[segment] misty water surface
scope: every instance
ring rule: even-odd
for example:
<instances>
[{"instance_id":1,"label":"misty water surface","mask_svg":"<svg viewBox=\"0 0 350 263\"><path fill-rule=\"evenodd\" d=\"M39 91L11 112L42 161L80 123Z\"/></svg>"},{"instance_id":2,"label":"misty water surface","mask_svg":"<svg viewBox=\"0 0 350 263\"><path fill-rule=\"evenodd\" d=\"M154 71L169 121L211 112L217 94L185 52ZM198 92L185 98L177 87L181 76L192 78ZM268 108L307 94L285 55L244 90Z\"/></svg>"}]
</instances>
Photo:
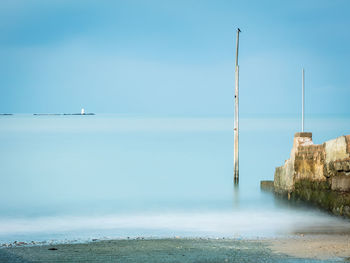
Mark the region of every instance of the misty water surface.
<instances>
[{"instance_id":1,"label":"misty water surface","mask_svg":"<svg viewBox=\"0 0 350 263\"><path fill-rule=\"evenodd\" d=\"M276 199L271 194L260 192L260 180L273 179L274 169L289 157L294 133L299 130L299 121L294 119L242 119L240 139L240 189L233 188L233 122L231 118L158 118L111 115L81 116L45 116L16 115L0 117L0 173L1 177L0 194L0 241L5 242L17 240L88 240L92 238L120 238L142 236L148 237L199 236L244 238L294 234L300 231L320 232L339 231L349 231L349 221L334 217L310 207L298 207ZM350 120L345 119L314 119L307 121L307 130L313 131L315 144L350 132Z\"/></svg>"}]
</instances>

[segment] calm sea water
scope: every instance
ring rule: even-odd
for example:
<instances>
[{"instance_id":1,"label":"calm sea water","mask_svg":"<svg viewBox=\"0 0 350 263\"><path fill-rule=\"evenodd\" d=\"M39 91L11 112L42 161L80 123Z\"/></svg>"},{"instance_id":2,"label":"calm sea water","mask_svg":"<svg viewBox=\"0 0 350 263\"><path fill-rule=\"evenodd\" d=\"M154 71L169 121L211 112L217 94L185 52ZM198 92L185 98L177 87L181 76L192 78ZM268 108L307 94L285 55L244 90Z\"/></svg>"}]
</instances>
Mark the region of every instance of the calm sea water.
<instances>
[{"instance_id":1,"label":"calm sea water","mask_svg":"<svg viewBox=\"0 0 350 263\"><path fill-rule=\"evenodd\" d=\"M111 115L81 116L47 116L15 115L0 117L0 177L0 242L41 240L88 240L94 238L120 238L142 236L149 237L198 236L221 237L263 237L294 234L299 231L323 232L336 231L350 231L350 221L334 217L310 207L297 207L276 199L270 194L259 191L260 180L273 179L274 169L289 158L294 132L298 131L299 121L292 119L242 119L240 139L240 186L236 190L233 185L233 120L228 118L154 118ZM310 119L306 127L314 133L314 142L318 143L346 134L350 134L350 118L337 119Z\"/></svg>"}]
</instances>

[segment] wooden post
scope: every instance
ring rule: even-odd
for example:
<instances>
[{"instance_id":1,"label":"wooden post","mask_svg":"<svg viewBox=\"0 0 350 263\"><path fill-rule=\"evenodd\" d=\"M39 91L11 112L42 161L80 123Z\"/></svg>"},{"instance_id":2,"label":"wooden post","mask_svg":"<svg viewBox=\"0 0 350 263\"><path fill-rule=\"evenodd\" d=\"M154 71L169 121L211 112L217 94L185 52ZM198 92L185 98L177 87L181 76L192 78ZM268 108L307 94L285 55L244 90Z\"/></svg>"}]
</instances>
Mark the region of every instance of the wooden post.
<instances>
[{"instance_id":1,"label":"wooden post","mask_svg":"<svg viewBox=\"0 0 350 263\"><path fill-rule=\"evenodd\" d=\"M239 70L238 61L239 39L239 34L241 31L238 27L237 31L236 48L235 73L235 95L234 99L235 103L235 109L234 128L234 184L238 184L239 180Z\"/></svg>"},{"instance_id":2,"label":"wooden post","mask_svg":"<svg viewBox=\"0 0 350 263\"><path fill-rule=\"evenodd\" d=\"M302 132L304 132L304 114L305 98L305 76L304 67L302 70Z\"/></svg>"}]
</instances>

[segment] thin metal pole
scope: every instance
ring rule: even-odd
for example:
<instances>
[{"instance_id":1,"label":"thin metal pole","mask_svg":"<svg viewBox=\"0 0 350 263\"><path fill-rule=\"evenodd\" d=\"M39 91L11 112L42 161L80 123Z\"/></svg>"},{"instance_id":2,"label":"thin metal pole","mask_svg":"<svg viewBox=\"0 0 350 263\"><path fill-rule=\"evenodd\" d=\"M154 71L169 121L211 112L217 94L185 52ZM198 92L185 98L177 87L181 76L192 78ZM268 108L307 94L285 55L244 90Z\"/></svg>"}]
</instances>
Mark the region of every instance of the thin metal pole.
<instances>
[{"instance_id":1,"label":"thin metal pole","mask_svg":"<svg viewBox=\"0 0 350 263\"><path fill-rule=\"evenodd\" d=\"M239 33L242 31L238 28L237 27L237 32L236 47L236 56L235 65L237 68L238 64L238 59L239 43Z\"/></svg>"},{"instance_id":2,"label":"thin metal pole","mask_svg":"<svg viewBox=\"0 0 350 263\"><path fill-rule=\"evenodd\" d=\"M302 132L304 132L304 116L305 100L305 76L304 67L302 70Z\"/></svg>"},{"instance_id":3,"label":"thin metal pole","mask_svg":"<svg viewBox=\"0 0 350 263\"><path fill-rule=\"evenodd\" d=\"M239 34L241 31L238 27L237 31L236 48L235 73L235 100L234 98L235 104L235 110L234 129L234 184L238 184L239 180L239 71L238 60L239 40Z\"/></svg>"}]
</instances>

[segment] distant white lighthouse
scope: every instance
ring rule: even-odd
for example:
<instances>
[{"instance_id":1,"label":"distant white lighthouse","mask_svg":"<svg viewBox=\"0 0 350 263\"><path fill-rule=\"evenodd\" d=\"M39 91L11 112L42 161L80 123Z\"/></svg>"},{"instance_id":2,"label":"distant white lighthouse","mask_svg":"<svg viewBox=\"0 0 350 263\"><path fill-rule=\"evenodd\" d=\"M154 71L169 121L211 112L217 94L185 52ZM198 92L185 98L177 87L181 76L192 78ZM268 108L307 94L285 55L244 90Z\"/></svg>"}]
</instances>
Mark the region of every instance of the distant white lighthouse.
<instances>
[{"instance_id":1,"label":"distant white lighthouse","mask_svg":"<svg viewBox=\"0 0 350 263\"><path fill-rule=\"evenodd\" d=\"M85 113L85 109L83 107L81 110L81 115L84 115Z\"/></svg>"}]
</instances>

